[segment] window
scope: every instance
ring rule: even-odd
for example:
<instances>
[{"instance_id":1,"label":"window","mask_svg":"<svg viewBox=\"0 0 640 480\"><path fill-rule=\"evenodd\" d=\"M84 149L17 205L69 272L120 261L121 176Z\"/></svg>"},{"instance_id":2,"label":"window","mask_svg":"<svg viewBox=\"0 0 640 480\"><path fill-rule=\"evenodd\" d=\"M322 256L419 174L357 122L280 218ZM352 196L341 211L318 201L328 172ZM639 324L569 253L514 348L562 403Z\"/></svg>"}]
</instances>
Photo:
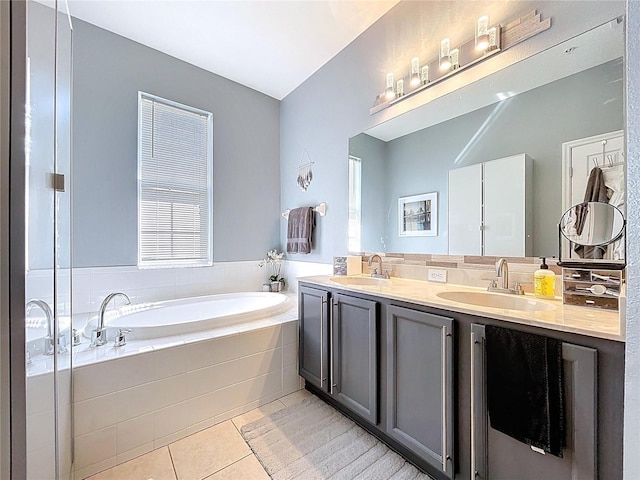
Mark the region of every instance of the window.
<instances>
[{"instance_id":1,"label":"window","mask_svg":"<svg viewBox=\"0 0 640 480\"><path fill-rule=\"evenodd\" d=\"M138 266L153 267L210 265L212 261L212 115L213 114L140 92L138 104L139 110L138 145Z\"/></svg>"},{"instance_id":2,"label":"window","mask_svg":"<svg viewBox=\"0 0 640 480\"><path fill-rule=\"evenodd\" d=\"M349 193L348 216L348 252L361 252L361 159L353 156L349 156Z\"/></svg>"}]
</instances>

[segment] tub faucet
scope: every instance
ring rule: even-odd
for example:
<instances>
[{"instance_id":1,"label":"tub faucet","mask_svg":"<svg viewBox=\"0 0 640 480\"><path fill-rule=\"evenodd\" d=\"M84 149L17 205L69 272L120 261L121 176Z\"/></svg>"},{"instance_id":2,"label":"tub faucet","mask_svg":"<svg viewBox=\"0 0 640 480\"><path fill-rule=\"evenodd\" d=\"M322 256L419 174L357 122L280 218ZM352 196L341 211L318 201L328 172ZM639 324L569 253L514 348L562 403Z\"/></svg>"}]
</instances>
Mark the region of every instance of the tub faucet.
<instances>
[{"instance_id":1,"label":"tub faucet","mask_svg":"<svg viewBox=\"0 0 640 480\"><path fill-rule=\"evenodd\" d=\"M39 308L45 315L47 326L47 334L44 339L43 355L53 355L54 353L55 340L54 327L54 316L48 303L40 299L33 299L26 303L25 315L28 315L32 308L35 307ZM65 344L64 339L60 334L58 325L57 335L58 339L58 353L63 353L67 351Z\"/></svg>"},{"instance_id":2,"label":"tub faucet","mask_svg":"<svg viewBox=\"0 0 640 480\"><path fill-rule=\"evenodd\" d=\"M131 304L129 297L125 294L121 292L110 293L103 301L98 312L98 325L92 332L92 338L90 346L95 347L101 346L107 344L107 333L106 328L104 325L104 315L107 307L111 300L119 296L124 297L126 304Z\"/></svg>"}]
</instances>

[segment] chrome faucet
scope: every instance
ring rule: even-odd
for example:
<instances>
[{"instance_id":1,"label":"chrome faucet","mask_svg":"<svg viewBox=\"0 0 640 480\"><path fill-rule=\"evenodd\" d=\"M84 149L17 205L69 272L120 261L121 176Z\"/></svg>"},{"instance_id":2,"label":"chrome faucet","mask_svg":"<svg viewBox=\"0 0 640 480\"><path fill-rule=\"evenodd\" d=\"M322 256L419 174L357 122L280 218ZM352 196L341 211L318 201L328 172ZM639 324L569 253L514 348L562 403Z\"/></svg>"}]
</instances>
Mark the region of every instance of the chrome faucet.
<instances>
[{"instance_id":1,"label":"chrome faucet","mask_svg":"<svg viewBox=\"0 0 640 480\"><path fill-rule=\"evenodd\" d=\"M524 295L524 291L519 282L515 282L514 288L509 288L509 273L508 264L505 258L500 258L496 263L496 278L502 278L502 287L497 287L497 279L491 282L487 290L490 292L509 293L509 294Z\"/></svg>"},{"instance_id":2,"label":"chrome faucet","mask_svg":"<svg viewBox=\"0 0 640 480\"><path fill-rule=\"evenodd\" d=\"M54 333L54 316L48 303L40 299L33 299L26 303L25 316L29 313L33 307L39 308L45 315L47 326L47 334L44 338L43 355L54 355L55 338L56 336ZM57 335L58 341L58 353L63 353L67 351L64 338L60 334L58 325Z\"/></svg>"},{"instance_id":3,"label":"chrome faucet","mask_svg":"<svg viewBox=\"0 0 640 480\"><path fill-rule=\"evenodd\" d=\"M98 321L98 325L92 332L92 338L90 346L95 347L101 346L107 344L107 330L104 324L104 315L107 307L111 300L119 296L124 297L127 305L131 303L129 298L126 294L119 292L109 294L103 301L98 312L99 317Z\"/></svg>"},{"instance_id":4,"label":"chrome faucet","mask_svg":"<svg viewBox=\"0 0 640 480\"><path fill-rule=\"evenodd\" d=\"M378 264L378 268L374 268L372 274L371 272L371 277L378 278L389 278L388 272L383 272L382 267L382 260L381 255L375 254L370 256L368 262L368 266L371 267L373 262L377 257Z\"/></svg>"}]
</instances>

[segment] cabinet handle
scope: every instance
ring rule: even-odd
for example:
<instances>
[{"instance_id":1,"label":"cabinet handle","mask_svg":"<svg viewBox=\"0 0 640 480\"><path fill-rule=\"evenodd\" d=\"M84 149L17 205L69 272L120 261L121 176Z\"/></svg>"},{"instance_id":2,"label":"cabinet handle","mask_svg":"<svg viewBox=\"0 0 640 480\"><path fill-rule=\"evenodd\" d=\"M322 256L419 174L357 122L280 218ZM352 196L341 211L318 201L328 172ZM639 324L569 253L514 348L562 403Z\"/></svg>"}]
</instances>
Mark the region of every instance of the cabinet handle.
<instances>
[{"instance_id":1,"label":"cabinet handle","mask_svg":"<svg viewBox=\"0 0 640 480\"><path fill-rule=\"evenodd\" d=\"M335 326L333 324L334 310L338 304L334 301L330 310L329 315L329 319L331 326L329 333L330 337L329 339L330 347L330 375L331 379L330 388L330 394L333 395L334 389L338 386L334 383L335 381L334 368L334 354L335 356L333 338L334 334L334 330Z\"/></svg>"},{"instance_id":2,"label":"cabinet handle","mask_svg":"<svg viewBox=\"0 0 640 480\"><path fill-rule=\"evenodd\" d=\"M324 317L325 319L324 311L324 307L327 302L325 299L322 299L321 304L320 318L321 326L320 351L320 372L321 388L323 387L325 382L324 369Z\"/></svg>"},{"instance_id":3,"label":"cabinet handle","mask_svg":"<svg viewBox=\"0 0 640 480\"><path fill-rule=\"evenodd\" d=\"M446 423L447 415L447 384L446 369L447 347L446 349L447 336L446 327L442 327L442 357L441 361L442 365L442 427L443 425L442 434L442 468L444 472L447 472L447 462L450 457L447 450L447 421Z\"/></svg>"},{"instance_id":4,"label":"cabinet handle","mask_svg":"<svg viewBox=\"0 0 640 480\"><path fill-rule=\"evenodd\" d=\"M470 427L471 435L471 471L474 472L474 478L479 476L476 463L476 440L475 436L476 432L476 407L475 400L475 370L476 366L475 361L475 349L479 342L475 339L475 334L472 330L470 338L471 340L471 373L470 371L471 383L470 401L471 419Z\"/></svg>"}]
</instances>

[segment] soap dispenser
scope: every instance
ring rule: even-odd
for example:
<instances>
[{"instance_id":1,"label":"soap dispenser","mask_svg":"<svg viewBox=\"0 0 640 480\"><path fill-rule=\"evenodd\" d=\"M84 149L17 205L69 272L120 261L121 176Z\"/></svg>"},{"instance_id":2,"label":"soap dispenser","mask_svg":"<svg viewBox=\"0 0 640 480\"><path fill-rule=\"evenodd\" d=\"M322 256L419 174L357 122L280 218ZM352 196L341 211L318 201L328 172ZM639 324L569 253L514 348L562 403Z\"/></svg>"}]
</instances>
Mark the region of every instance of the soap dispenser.
<instances>
[{"instance_id":1,"label":"soap dispenser","mask_svg":"<svg viewBox=\"0 0 640 480\"><path fill-rule=\"evenodd\" d=\"M546 257L540 257L542 261L539 269L534 272L534 290L535 296L543 298L555 298L555 274L551 271L546 263Z\"/></svg>"}]
</instances>

